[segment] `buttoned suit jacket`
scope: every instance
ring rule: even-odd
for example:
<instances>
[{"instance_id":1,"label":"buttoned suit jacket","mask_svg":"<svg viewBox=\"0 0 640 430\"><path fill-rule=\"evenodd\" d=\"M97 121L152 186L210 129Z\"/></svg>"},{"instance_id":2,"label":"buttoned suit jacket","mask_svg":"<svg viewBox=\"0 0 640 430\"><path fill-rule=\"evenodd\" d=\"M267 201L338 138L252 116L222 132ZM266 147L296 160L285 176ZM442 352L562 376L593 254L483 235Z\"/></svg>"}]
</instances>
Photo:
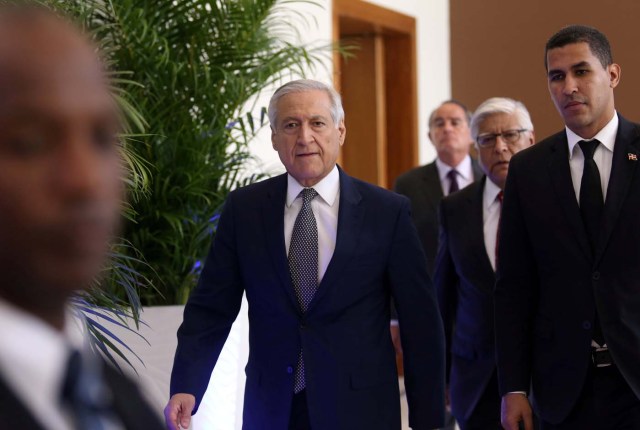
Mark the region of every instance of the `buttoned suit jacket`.
<instances>
[{"instance_id":1,"label":"buttoned suit jacket","mask_svg":"<svg viewBox=\"0 0 640 430\"><path fill-rule=\"evenodd\" d=\"M562 131L512 157L506 186L501 222L497 281L495 294L496 349L501 395L513 391L526 391L531 382L534 405L543 420L555 424L564 420L578 399L591 361L591 343L596 310L605 339L614 361L636 395L640 396L640 266L640 231L637 227L640 211L640 175L638 168L640 149L640 132L638 126L619 116L619 126L615 142L612 166L600 230L594 256L591 252L571 178L566 132Z\"/></svg>"},{"instance_id":2,"label":"buttoned suit jacket","mask_svg":"<svg viewBox=\"0 0 640 430\"><path fill-rule=\"evenodd\" d=\"M435 267L435 262L438 249L438 238L439 230L438 209L440 202L444 196L437 166L435 162L409 170L398 177L394 186L395 191L408 197L411 201L412 217L419 235L424 250L426 255L429 273L433 275ZM478 180L484 175L475 160L471 159L474 181Z\"/></svg>"},{"instance_id":3,"label":"buttoned suit jacket","mask_svg":"<svg viewBox=\"0 0 640 430\"><path fill-rule=\"evenodd\" d=\"M483 226L483 194L486 177L460 191L444 198L440 206L440 237L434 279L445 330L447 358L447 380L449 384L452 414L459 419L468 419L486 388L495 368L494 317L493 294L495 275L486 251Z\"/></svg>"},{"instance_id":4,"label":"buttoned suit jacket","mask_svg":"<svg viewBox=\"0 0 640 430\"><path fill-rule=\"evenodd\" d=\"M320 430L332 430L360 428L387 430L400 428L400 408L395 354L389 332L389 305L391 295L396 300L400 321L409 328L401 333L405 354L405 375L410 422L415 430L439 427L444 419L444 337L434 289L426 269L425 260L409 211L409 203L406 198L350 177L340 170L340 199L335 252L306 313L300 311L289 273L284 237L284 212L288 178L283 175L236 190L229 195L220 219L215 239L197 286L186 306L183 323L178 332L178 344L171 381L171 393L193 393L199 403L205 391L213 368L239 309L243 291L249 303L250 350L246 373L243 427L252 430L288 429L294 380L294 372L300 349L304 351L306 391L311 427Z\"/></svg>"}]
</instances>

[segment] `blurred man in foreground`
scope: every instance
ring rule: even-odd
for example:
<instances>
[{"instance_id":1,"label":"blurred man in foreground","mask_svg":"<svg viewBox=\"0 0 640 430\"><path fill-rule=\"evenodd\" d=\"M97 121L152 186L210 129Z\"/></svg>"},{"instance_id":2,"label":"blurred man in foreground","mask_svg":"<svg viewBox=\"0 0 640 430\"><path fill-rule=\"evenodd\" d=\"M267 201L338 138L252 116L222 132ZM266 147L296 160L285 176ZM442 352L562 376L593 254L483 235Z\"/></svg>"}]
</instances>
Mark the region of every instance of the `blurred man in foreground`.
<instances>
[{"instance_id":1,"label":"blurred man in foreground","mask_svg":"<svg viewBox=\"0 0 640 430\"><path fill-rule=\"evenodd\" d=\"M111 94L102 64L96 56L94 47L70 24L46 10L29 6L0 6L0 274L0 420L2 428L38 430L160 429L160 422L145 403L134 385L100 359L75 345L69 335L71 321L67 310L68 300L75 290L88 288L101 271L108 251L108 243L118 223L124 188L122 163L117 136L120 130L119 114Z\"/></svg>"}]
</instances>

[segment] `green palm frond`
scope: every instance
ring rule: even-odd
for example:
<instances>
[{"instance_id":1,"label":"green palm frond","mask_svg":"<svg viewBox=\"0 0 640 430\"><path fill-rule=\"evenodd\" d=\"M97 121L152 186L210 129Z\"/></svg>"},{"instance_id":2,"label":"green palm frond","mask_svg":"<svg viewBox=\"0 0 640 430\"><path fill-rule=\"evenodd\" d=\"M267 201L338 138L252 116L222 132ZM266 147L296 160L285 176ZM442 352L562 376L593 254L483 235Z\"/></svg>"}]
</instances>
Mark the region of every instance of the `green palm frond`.
<instances>
[{"instance_id":1,"label":"green palm frond","mask_svg":"<svg viewBox=\"0 0 640 430\"><path fill-rule=\"evenodd\" d=\"M206 256L214 229L216 216L230 190L242 183L260 178L259 174L247 175L244 169L251 157L247 145L267 122L264 108L253 104L263 89L292 75L306 73L333 51L327 46L301 47L299 29L291 23L295 20L303 26L315 26L313 16L295 12L291 5L299 2L288 0L43 0L48 4L78 20L93 36L111 70L115 92L129 126L124 144L124 157L131 169L127 180L131 189L124 237L144 257L145 263L132 261L131 268L148 280L154 288L139 289L141 304L172 304L185 302L198 277L200 264ZM111 288L121 300L129 300L124 291Z\"/></svg>"}]
</instances>

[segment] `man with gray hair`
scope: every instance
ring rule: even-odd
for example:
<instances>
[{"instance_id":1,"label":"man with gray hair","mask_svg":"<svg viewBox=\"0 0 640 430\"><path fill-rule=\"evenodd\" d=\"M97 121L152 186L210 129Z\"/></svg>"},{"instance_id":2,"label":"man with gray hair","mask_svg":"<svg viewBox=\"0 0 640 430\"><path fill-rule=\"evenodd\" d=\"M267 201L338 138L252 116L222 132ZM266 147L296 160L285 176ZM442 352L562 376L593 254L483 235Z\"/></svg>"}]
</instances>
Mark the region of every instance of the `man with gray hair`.
<instances>
[{"instance_id":1,"label":"man with gray hair","mask_svg":"<svg viewBox=\"0 0 640 430\"><path fill-rule=\"evenodd\" d=\"M343 429L400 430L400 405L395 355L389 332L390 303L393 296L401 323L408 328L401 333L405 356L404 364L410 426L414 429L431 429L442 424L444 417L444 337L435 294L415 227L411 221L408 199L350 177L335 164L346 134L341 98L330 86L309 79L287 83L275 92L269 106L272 143L288 173L236 190L229 195L219 222L215 239L198 285L189 300L178 335L178 345L171 380L171 398L164 412L170 428L187 427L201 400L218 357L246 292L249 308L250 348L244 404L243 429Z\"/></svg>"},{"instance_id":2,"label":"man with gray hair","mask_svg":"<svg viewBox=\"0 0 640 430\"><path fill-rule=\"evenodd\" d=\"M520 102L506 98L490 98L479 106L471 121L471 130L479 156L479 163L486 176L457 193L443 199L440 206L440 235L434 280L445 328L447 363L447 386L452 412L462 430L500 430L500 402L495 361L493 295L495 276L498 227L502 204L502 193L506 180L510 158L516 153L534 144L533 125L526 107Z\"/></svg>"}]
</instances>

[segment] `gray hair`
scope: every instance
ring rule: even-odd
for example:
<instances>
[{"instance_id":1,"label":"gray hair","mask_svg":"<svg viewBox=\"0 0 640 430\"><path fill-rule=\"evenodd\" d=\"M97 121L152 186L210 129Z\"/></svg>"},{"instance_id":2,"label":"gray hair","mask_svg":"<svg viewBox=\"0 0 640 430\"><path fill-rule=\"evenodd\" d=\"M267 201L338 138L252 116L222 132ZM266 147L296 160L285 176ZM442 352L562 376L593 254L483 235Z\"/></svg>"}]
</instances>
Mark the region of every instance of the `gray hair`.
<instances>
[{"instance_id":1,"label":"gray hair","mask_svg":"<svg viewBox=\"0 0 640 430\"><path fill-rule=\"evenodd\" d=\"M277 104L280 99L286 95L294 93L298 93L317 90L324 91L328 94L330 101L330 113L336 129L344 119L345 114L342 104L341 97L333 87L315 80L305 79L290 81L277 89L271 98L268 109L268 115L270 124L272 129L276 130L277 108Z\"/></svg>"},{"instance_id":2,"label":"gray hair","mask_svg":"<svg viewBox=\"0 0 640 430\"><path fill-rule=\"evenodd\" d=\"M472 138L476 141L479 124L489 116L501 113L515 115L521 128L531 131L533 131L533 124L528 111L523 103L510 98L498 97L494 97L486 100L477 108L471 120L470 126Z\"/></svg>"}]
</instances>

